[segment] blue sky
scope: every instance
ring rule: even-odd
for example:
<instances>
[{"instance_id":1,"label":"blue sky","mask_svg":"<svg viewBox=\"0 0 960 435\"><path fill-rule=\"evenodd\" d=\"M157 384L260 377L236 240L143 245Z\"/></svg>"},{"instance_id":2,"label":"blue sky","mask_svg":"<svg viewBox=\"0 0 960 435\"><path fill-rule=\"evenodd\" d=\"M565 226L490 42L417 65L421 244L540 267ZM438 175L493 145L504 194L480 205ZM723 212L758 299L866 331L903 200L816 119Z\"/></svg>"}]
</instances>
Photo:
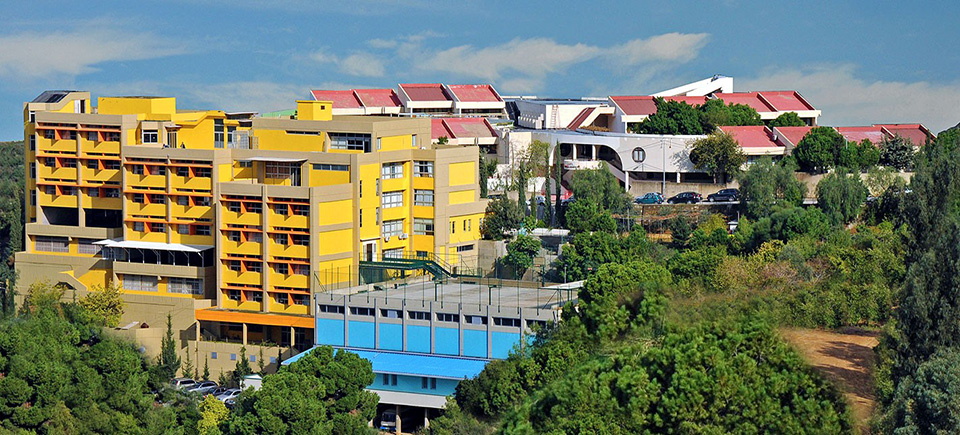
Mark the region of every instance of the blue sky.
<instances>
[{"instance_id":1,"label":"blue sky","mask_svg":"<svg viewBox=\"0 0 960 435\"><path fill-rule=\"evenodd\" d=\"M94 95L176 95L179 108L269 111L292 107L294 99L308 97L310 88L393 87L402 82L491 83L502 93L562 97L648 94L719 73L734 77L737 91L796 89L823 112L822 125L857 125L886 122L922 122L936 132L960 122L960 28L954 24L960 8L956 1L897 2L889 1L806 2L737 1L575 2L376 0L329 1L181 0L161 2L100 1L58 2L35 0L0 4L0 114L0 141L21 139L21 105L46 89L90 90Z\"/></svg>"}]
</instances>

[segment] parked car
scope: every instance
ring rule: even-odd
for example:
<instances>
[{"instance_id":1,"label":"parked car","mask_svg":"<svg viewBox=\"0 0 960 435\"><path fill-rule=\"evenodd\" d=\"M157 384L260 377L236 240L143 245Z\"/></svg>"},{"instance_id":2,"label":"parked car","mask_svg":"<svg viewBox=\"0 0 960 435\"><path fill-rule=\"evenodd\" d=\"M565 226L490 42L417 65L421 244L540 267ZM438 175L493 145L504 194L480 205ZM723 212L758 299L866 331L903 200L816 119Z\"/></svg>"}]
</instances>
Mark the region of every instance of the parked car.
<instances>
[{"instance_id":1,"label":"parked car","mask_svg":"<svg viewBox=\"0 0 960 435\"><path fill-rule=\"evenodd\" d=\"M208 395L212 395L216 397L226 392L229 388L221 386L219 386L209 392L204 394L204 396Z\"/></svg>"},{"instance_id":2,"label":"parked car","mask_svg":"<svg viewBox=\"0 0 960 435\"><path fill-rule=\"evenodd\" d=\"M215 397L220 401L224 402L229 399L234 399L241 394L242 390L238 388L232 388L227 390L223 393Z\"/></svg>"},{"instance_id":3,"label":"parked car","mask_svg":"<svg viewBox=\"0 0 960 435\"><path fill-rule=\"evenodd\" d=\"M668 199L667 201L669 204L686 203L690 203L694 204L702 201L702 197L699 193L693 192L683 192Z\"/></svg>"},{"instance_id":4,"label":"parked car","mask_svg":"<svg viewBox=\"0 0 960 435\"><path fill-rule=\"evenodd\" d=\"M385 431L395 431L396 427L397 413L393 410L386 410L381 414L380 421L380 425L379 429Z\"/></svg>"},{"instance_id":5,"label":"parked car","mask_svg":"<svg viewBox=\"0 0 960 435\"><path fill-rule=\"evenodd\" d=\"M188 378L175 378L171 380L171 385L178 390L182 390L186 389L191 388L197 384L195 380Z\"/></svg>"},{"instance_id":6,"label":"parked car","mask_svg":"<svg viewBox=\"0 0 960 435\"><path fill-rule=\"evenodd\" d=\"M664 197L662 194L655 192L649 192L642 196L635 198L634 202L637 204L660 204L664 202Z\"/></svg>"},{"instance_id":7,"label":"parked car","mask_svg":"<svg viewBox=\"0 0 960 435\"><path fill-rule=\"evenodd\" d=\"M192 387L186 389L186 393L196 393L201 395L205 395L215 390L219 387L217 383L213 381L204 381L197 384Z\"/></svg>"},{"instance_id":8,"label":"parked car","mask_svg":"<svg viewBox=\"0 0 960 435\"><path fill-rule=\"evenodd\" d=\"M711 194L707 196L707 202L734 202L739 201L740 197L740 193L738 189L732 188L722 189L715 193Z\"/></svg>"}]
</instances>

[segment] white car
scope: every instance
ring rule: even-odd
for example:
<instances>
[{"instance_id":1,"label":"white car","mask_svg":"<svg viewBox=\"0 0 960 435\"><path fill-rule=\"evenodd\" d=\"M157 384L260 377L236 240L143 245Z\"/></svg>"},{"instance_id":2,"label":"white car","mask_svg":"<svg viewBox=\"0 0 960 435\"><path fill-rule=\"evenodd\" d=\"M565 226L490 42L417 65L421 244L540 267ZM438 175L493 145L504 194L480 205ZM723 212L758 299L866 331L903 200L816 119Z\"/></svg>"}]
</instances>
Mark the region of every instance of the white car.
<instances>
[{"instance_id":1,"label":"white car","mask_svg":"<svg viewBox=\"0 0 960 435\"><path fill-rule=\"evenodd\" d=\"M188 389L194 387L198 383L194 380L189 378L175 378L171 380L171 385L175 388L179 390Z\"/></svg>"},{"instance_id":2,"label":"white car","mask_svg":"<svg viewBox=\"0 0 960 435\"><path fill-rule=\"evenodd\" d=\"M215 397L220 401L224 402L229 399L233 399L237 397L241 394L242 390L236 388L232 388Z\"/></svg>"}]
</instances>

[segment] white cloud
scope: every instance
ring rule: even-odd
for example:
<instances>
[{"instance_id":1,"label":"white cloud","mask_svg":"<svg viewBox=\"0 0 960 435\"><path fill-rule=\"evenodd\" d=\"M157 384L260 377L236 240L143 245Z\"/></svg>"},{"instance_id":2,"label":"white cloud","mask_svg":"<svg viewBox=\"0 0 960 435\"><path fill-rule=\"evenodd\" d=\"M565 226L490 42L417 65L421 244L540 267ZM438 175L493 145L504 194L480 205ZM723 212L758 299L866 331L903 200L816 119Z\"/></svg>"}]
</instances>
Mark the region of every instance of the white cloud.
<instances>
[{"instance_id":1,"label":"white cloud","mask_svg":"<svg viewBox=\"0 0 960 435\"><path fill-rule=\"evenodd\" d=\"M363 52L351 55L343 59L340 63L340 67L343 72L352 76L375 77L381 77L385 75L385 67L381 58L372 54Z\"/></svg>"},{"instance_id":2,"label":"white cloud","mask_svg":"<svg viewBox=\"0 0 960 435\"><path fill-rule=\"evenodd\" d=\"M153 34L125 32L108 27L82 27L70 32L36 33L32 32L0 36L0 77L20 78L24 77L39 78L64 75L73 76L97 71L96 66L105 62L152 59L184 53L184 48Z\"/></svg>"},{"instance_id":3,"label":"white cloud","mask_svg":"<svg viewBox=\"0 0 960 435\"><path fill-rule=\"evenodd\" d=\"M318 63L338 63L339 59L335 56L330 54L324 49L320 49L309 55L309 58Z\"/></svg>"},{"instance_id":4,"label":"white cloud","mask_svg":"<svg viewBox=\"0 0 960 435\"><path fill-rule=\"evenodd\" d=\"M610 48L606 54L616 61L631 65L649 62L659 62L663 61L684 63L693 60L708 41L709 35L705 33L691 34L670 33L643 39L636 39L621 45Z\"/></svg>"},{"instance_id":5,"label":"white cloud","mask_svg":"<svg viewBox=\"0 0 960 435\"><path fill-rule=\"evenodd\" d=\"M797 90L813 105L822 111L821 125L868 125L878 123L890 123L921 122L935 133L960 123L960 82L940 84L927 82L870 81L856 76L856 66L848 64L799 69L772 69L761 73L758 77L737 80L737 90Z\"/></svg>"}]
</instances>

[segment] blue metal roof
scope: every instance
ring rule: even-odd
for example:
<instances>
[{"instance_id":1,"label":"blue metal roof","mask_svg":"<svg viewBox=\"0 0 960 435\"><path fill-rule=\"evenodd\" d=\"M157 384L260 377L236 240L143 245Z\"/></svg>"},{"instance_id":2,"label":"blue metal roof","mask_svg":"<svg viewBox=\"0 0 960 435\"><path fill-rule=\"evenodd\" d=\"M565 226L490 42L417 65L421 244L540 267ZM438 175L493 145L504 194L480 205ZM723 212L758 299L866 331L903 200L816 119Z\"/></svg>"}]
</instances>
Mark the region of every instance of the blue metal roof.
<instances>
[{"instance_id":1,"label":"blue metal roof","mask_svg":"<svg viewBox=\"0 0 960 435\"><path fill-rule=\"evenodd\" d=\"M374 374L392 374L404 376L417 376L457 380L474 377L481 372L488 361L487 360L434 355L380 351L347 348L341 349L355 353L362 358L371 361ZM313 348L283 361L282 365L289 365L314 349ZM336 348L337 352L342 348Z\"/></svg>"}]
</instances>

